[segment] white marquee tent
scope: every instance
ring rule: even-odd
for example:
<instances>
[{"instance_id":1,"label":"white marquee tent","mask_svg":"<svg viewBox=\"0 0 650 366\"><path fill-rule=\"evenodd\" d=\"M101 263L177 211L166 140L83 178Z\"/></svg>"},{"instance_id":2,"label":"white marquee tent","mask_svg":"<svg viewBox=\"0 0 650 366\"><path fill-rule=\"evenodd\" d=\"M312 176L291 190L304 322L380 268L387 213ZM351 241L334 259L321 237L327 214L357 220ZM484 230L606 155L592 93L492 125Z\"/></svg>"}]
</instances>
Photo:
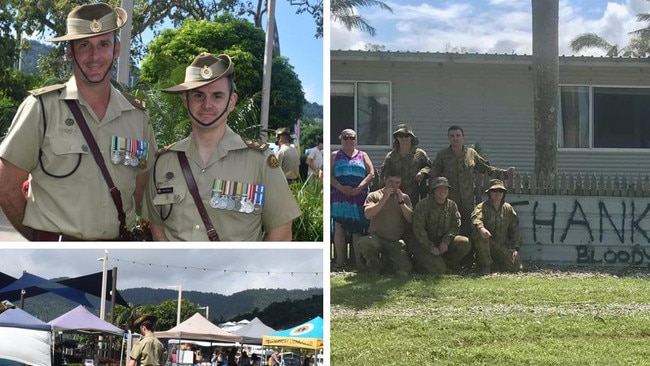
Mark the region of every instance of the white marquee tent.
<instances>
[{"instance_id":1,"label":"white marquee tent","mask_svg":"<svg viewBox=\"0 0 650 366\"><path fill-rule=\"evenodd\" d=\"M0 359L3 359L34 366L51 366L51 343L52 335L51 326L44 322L36 318L19 308L8 309L0 313L0 347Z\"/></svg>"}]
</instances>

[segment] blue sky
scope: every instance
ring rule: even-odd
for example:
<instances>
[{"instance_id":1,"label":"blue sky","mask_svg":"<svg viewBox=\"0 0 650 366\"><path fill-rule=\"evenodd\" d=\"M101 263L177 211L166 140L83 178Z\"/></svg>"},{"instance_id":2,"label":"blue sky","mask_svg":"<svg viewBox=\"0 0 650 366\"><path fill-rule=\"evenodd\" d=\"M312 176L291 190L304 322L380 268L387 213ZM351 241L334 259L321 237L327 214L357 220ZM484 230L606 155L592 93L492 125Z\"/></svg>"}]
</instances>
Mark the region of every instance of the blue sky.
<instances>
[{"instance_id":1,"label":"blue sky","mask_svg":"<svg viewBox=\"0 0 650 366\"><path fill-rule=\"evenodd\" d=\"M338 24L332 23L330 49L363 49L366 43L382 45L391 51L504 53L532 54L531 19L531 0L390 0L385 2L393 9L393 13L372 8L362 8L357 11L378 30L375 38L359 32L350 32ZM636 14L650 11L650 0L559 0L559 47L560 55L575 54L570 48L570 40L583 33L595 33L603 37L612 44L627 45L630 37L629 32L641 28L645 25L636 21ZM602 55L601 50L582 50L581 55Z\"/></svg>"}]
</instances>

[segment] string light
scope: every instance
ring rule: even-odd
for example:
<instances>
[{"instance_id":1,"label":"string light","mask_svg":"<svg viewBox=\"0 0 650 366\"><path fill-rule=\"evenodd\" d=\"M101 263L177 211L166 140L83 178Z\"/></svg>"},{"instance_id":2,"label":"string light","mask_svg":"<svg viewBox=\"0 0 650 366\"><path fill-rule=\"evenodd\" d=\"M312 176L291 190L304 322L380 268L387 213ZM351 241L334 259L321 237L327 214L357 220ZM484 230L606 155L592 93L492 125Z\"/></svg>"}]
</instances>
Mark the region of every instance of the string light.
<instances>
[{"instance_id":1,"label":"string light","mask_svg":"<svg viewBox=\"0 0 650 366\"><path fill-rule=\"evenodd\" d=\"M189 270L212 271L217 271L225 273L261 274L265 273L270 276L271 274L276 275L289 275L293 277L295 275L310 275L314 274L317 276L321 275L321 272L301 272L289 271L285 272L281 271L256 270L244 269L240 270L230 269L216 269L200 267L184 266L180 266L168 264L160 264L153 263L139 262L131 260L125 260L118 258L112 258L113 261L136 265L164 268L173 268Z\"/></svg>"}]
</instances>

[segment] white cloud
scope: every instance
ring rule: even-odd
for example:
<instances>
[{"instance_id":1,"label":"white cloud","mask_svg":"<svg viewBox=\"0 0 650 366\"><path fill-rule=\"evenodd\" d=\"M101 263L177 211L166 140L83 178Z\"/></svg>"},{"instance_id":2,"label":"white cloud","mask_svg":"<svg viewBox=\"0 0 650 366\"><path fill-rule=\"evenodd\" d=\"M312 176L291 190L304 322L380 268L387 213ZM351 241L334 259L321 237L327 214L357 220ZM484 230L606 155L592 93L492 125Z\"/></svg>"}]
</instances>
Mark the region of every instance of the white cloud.
<instances>
[{"instance_id":1,"label":"white cloud","mask_svg":"<svg viewBox=\"0 0 650 366\"><path fill-rule=\"evenodd\" d=\"M457 2L451 5L439 3L400 4L390 3L393 13L374 8L361 8L360 12L377 30L377 36L373 38L357 31L351 32L332 22L331 49L362 49L366 43L385 45L387 50L434 52L459 51L464 52L532 54L532 23L530 0L492 0L487 3L473 1ZM636 14L650 11L650 1L642 0L591 0L580 2L573 0L559 0L559 47L560 55L574 54L570 47L571 40L582 33L595 33L605 38L611 43L622 46L628 44L632 36L628 33L641 28L646 25L636 21ZM599 55L603 52L596 50L587 50L580 53L587 55Z\"/></svg>"}]
</instances>

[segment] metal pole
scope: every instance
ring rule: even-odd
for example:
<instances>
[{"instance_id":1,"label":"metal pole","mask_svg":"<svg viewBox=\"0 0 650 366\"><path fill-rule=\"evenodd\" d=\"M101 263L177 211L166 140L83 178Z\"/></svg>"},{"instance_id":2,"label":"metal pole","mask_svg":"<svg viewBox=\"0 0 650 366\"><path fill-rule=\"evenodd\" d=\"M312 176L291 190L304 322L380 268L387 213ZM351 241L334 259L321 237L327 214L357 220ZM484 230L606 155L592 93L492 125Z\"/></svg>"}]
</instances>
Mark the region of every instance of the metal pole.
<instances>
[{"instance_id":1,"label":"metal pole","mask_svg":"<svg viewBox=\"0 0 650 366\"><path fill-rule=\"evenodd\" d=\"M178 296L177 315L177 327L180 323L181 315L181 310L182 292L182 285L178 285Z\"/></svg>"},{"instance_id":2,"label":"metal pole","mask_svg":"<svg viewBox=\"0 0 650 366\"><path fill-rule=\"evenodd\" d=\"M129 80L130 62L130 49L133 13L133 0L122 0L122 8L124 8L128 16L127 22L120 32L120 38L121 46L118 60L117 77L118 82L130 86Z\"/></svg>"},{"instance_id":3,"label":"metal pole","mask_svg":"<svg viewBox=\"0 0 650 366\"><path fill-rule=\"evenodd\" d=\"M107 281L108 259L108 252L106 249L103 257L98 259L99 260L103 261L102 270L102 281L100 311L100 319L103 320L105 319L105 313L106 293Z\"/></svg>"},{"instance_id":4,"label":"metal pole","mask_svg":"<svg viewBox=\"0 0 650 366\"><path fill-rule=\"evenodd\" d=\"M261 138L263 142L267 141L267 134L265 130L268 130L269 111L270 97L271 81L273 52L273 43L274 39L273 35L275 31L275 0L267 0L268 15L267 28L265 42L264 66L263 75L263 83L260 122L263 131L261 134Z\"/></svg>"}]
</instances>

